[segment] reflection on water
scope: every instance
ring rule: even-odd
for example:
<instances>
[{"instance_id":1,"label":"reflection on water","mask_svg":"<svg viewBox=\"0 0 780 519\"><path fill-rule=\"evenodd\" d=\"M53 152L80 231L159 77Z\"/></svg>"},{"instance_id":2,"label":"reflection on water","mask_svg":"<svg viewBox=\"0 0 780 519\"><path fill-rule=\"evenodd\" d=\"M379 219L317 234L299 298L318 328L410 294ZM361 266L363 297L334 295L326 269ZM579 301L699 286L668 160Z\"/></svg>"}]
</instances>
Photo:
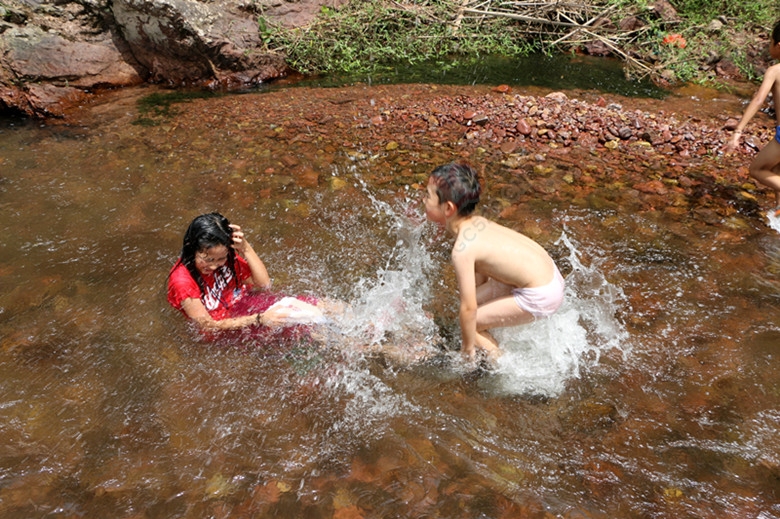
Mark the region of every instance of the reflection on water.
<instances>
[{"instance_id":1,"label":"reflection on water","mask_svg":"<svg viewBox=\"0 0 780 519\"><path fill-rule=\"evenodd\" d=\"M403 83L426 83L460 85L497 85L504 84L519 88L526 87L540 87L564 90L591 89L614 94L662 99L669 93L648 80L633 80L626 78L623 61L580 55L554 55L536 54L524 57L484 56L477 59L451 59L444 62L415 64L378 72L367 76L313 78L302 81L300 85L327 87L340 86L348 83L361 82L372 84Z\"/></svg>"},{"instance_id":2,"label":"reflection on water","mask_svg":"<svg viewBox=\"0 0 780 519\"><path fill-rule=\"evenodd\" d=\"M137 127L134 98L118 98L114 104L92 108L94 119L76 126L6 122L0 134L0 273L0 508L3 517L669 517L780 517L779 367L775 359L780 338L780 248L776 235L759 222L737 235L656 215L590 209L575 202L528 207L528 218L510 224L530 233L552 252L567 277L567 301L556 318L501 333L508 346L497 372L464 372L458 361L457 303L446 238L422 221L415 182L398 182L375 162L325 139L278 141L270 125L210 132L218 113L207 101L189 108L192 119L174 117L158 127ZM218 209L244 228L282 291L329 296L351 302L353 312L325 333L324 342L234 348L201 344L164 300L165 277L177 255L183 231L194 215ZM451 159L451 151L431 148L425 161L409 166L421 183L434 163ZM283 99L248 95L240 103ZM291 175L294 158L303 172Z\"/></svg>"}]
</instances>

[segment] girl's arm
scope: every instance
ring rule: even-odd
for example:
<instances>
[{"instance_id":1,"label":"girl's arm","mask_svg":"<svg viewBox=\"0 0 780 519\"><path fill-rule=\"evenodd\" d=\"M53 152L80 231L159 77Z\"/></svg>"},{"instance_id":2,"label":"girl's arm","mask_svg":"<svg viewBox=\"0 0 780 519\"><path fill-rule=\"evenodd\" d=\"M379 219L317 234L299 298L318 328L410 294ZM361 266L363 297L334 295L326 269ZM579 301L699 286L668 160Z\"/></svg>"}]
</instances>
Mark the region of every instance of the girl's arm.
<instances>
[{"instance_id":1,"label":"girl's arm","mask_svg":"<svg viewBox=\"0 0 780 519\"><path fill-rule=\"evenodd\" d=\"M181 306L186 315L202 329L219 330L237 329L256 324L270 326L276 325L280 323L280 319L284 315L277 315L277 311L274 311L220 320L214 320L210 315L200 299L192 298L188 298L183 301Z\"/></svg>"},{"instance_id":2,"label":"girl's arm","mask_svg":"<svg viewBox=\"0 0 780 519\"><path fill-rule=\"evenodd\" d=\"M743 131L749 122L759 110L766 100L774 84L780 77L780 65L774 65L766 71L761 85L754 95L743 115L726 147L726 151L730 152L736 149Z\"/></svg>"},{"instance_id":3,"label":"girl's arm","mask_svg":"<svg viewBox=\"0 0 780 519\"><path fill-rule=\"evenodd\" d=\"M271 279L264 264L252 247L246 240L244 234L239 226L231 224L230 226L233 230L232 239L234 248L247 262L250 268L252 274L250 280L243 280L258 288L267 289L271 287Z\"/></svg>"}]
</instances>

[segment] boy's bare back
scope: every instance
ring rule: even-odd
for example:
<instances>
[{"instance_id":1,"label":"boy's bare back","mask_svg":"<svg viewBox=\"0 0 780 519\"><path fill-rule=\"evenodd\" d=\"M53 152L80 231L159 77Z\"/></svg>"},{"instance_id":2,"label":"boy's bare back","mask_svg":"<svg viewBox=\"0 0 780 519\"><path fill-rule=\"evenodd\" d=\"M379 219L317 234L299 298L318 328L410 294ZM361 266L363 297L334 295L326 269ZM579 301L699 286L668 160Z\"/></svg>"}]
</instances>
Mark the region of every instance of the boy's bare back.
<instances>
[{"instance_id":1,"label":"boy's bare back","mask_svg":"<svg viewBox=\"0 0 780 519\"><path fill-rule=\"evenodd\" d=\"M472 263L475 272L517 288L539 287L548 284L554 277L554 263L544 248L527 236L479 216L473 216L462 221L458 228L456 241L452 250L452 258L455 268L467 268Z\"/></svg>"}]
</instances>

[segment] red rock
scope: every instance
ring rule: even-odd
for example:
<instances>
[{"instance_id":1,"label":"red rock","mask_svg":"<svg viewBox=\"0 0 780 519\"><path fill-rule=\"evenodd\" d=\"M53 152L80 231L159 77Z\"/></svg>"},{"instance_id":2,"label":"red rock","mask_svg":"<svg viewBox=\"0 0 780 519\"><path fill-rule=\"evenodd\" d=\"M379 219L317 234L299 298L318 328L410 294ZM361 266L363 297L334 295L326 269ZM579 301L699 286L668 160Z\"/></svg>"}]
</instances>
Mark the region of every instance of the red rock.
<instances>
[{"instance_id":1,"label":"red rock","mask_svg":"<svg viewBox=\"0 0 780 519\"><path fill-rule=\"evenodd\" d=\"M503 84L493 88L494 93L495 92L502 93L507 93L512 89L507 85Z\"/></svg>"},{"instance_id":2,"label":"red rock","mask_svg":"<svg viewBox=\"0 0 780 519\"><path fill-rule=\"evenodd\" d=\"M301 187L308 187L313 188L318 186L319 182L319 174L314 170L310 168L306 168L297 178L297 184Z\"/></svg>"},{"instance_id":3,"label":"red rock","mask_svg":"<svg viewBox=\"0 0 780 519\"><path fill-rule=\"evenodd\" d=\"M525 119L523 118L524 119L520 119L517 123L516 128L519 133L523 135L530 135L531 131L531 127Z\"/></svg>"},{"instance_id":4,"label":"red rock","mask_svg":"<svg viewBox=\"0 0 780 519\"><path fill-rule=\"evenodd\" d=\"M659 180L653 180L646 182L642 183L634 184L633 188L641 192L649 194L655 194L662 195L667 193L667 190L664 184Z\"/></svg>"},{"instance_id":5,"label":"red rock","mask_svg":"<svg viewBox=\"0 0 780 519\"><path fill-rule=\"evenodd\" d=\"M280 158L280 160L284 166L288 167L292 167L297 166L299 162L297 158L294 157L289 155L285 155Z\"/></svg>"}]
</instances>

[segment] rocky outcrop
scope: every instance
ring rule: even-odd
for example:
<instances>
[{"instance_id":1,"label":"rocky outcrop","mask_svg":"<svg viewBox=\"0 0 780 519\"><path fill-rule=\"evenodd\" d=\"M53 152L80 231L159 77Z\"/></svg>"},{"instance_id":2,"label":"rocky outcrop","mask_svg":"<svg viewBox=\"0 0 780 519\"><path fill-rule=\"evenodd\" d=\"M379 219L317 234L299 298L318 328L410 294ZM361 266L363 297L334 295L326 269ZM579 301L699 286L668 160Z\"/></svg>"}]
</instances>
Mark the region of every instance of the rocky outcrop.
<instances>
[{"instance_id":1,"label":"rocky outcrop","mask_svg":"<svg viewBox=\"0 0 780 519\"><path fill-rule=\"evenodd\" d=\"M60 116L70 106L80 103L101 89L133 85L147 81L174 85L201 85L224 88L251 86L289 74L284 56L267 50L259 33L258 12L270 24L299 26L310 22L323 5L336 6L344 0L303 0L295 2L280 0L78 0L70 2L59 0L0 0L0 111L14 111L33 116Z\"/></svg>"}]
</instances>

